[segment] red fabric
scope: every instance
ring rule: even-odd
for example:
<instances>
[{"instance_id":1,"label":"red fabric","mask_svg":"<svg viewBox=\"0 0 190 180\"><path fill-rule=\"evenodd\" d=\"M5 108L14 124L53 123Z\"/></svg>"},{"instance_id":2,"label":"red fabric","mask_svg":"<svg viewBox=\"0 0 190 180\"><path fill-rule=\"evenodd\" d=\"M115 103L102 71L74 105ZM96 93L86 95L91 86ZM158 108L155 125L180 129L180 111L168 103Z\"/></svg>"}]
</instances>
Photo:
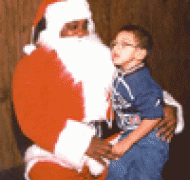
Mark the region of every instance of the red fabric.
<instances>
[{"instance_id":1,"label":"red fabric","mask_svg":"<svg viewBox=\"0 0 190 180\"><path fill-rule=\"evenodd\" d=\"M47 162L48 163L39 163L34 166L31 170L30 172L30 176L31 180L104 180L106 177L108 171L107 170L100 176L96 178L92 177L88 171L87 167L86 169L85 167L82 173L78 173L75 171L68 169L62 167L57 164L55 164Z\"/></svg>"},{"instance_id":2,"label":"red fabric","mask_svg":"<svg viewBox=\"0 0 190 180\"><path fill-rule=\"evenodd\" d=\"M13 99L18 121L23 132L38 145L46 150L53 151L60 133L64 128L68 118L81 121L84 117L84 98L82 92L82 83L74 84L74 80L61 61L57 58L57 54L53 51L49 51L43 47L40 47L32 53L32 54L21 59L15 70L13 81ZM73 180L81 180L86 179L91 180L95 179L90 174L87 168L84 168L82 173L78 173L54 163L46 162L48 163L37 163L30 172L31 179L34 180L53 179L62 180L66 179ZM107 173L106 170L101 176L96 179L100 180L104 180Z\"/></svg>"},{"instance_id":3,"label":"red fabric","mask_svg":"<svg viewBox=\"0 0 190 180\"><path fill-rule=\"evenodd\" d=\"M107 110L106 115L107 119L113 119L114 117L114 111L112 110L113 108L112 109L112 104L110 100L111 96L111 95L112 94L108 93L107 101L110 102Z\"/></svg>"},{"instance_id":4,"label":"red fabric","mask_svg":"<svg viewBox=\"0 0 190 180\"><path fill-rule=\"evenodd\" d=\"M60 132L62 131L65 125L68 118L81 121L84 117L84 99L82 93L82 83L74 84L74 80L69 72L66 71L64 66L61 61L57 58L56 53L52 51L49 51L42 47L40 47L29 56L25 56L19 63L16 69L14 74L13 85L13 99L18 120L22 130L25 134L37 144L41 147L47 150L53 151L56 142Z\"/></svg>"}]
</instances>

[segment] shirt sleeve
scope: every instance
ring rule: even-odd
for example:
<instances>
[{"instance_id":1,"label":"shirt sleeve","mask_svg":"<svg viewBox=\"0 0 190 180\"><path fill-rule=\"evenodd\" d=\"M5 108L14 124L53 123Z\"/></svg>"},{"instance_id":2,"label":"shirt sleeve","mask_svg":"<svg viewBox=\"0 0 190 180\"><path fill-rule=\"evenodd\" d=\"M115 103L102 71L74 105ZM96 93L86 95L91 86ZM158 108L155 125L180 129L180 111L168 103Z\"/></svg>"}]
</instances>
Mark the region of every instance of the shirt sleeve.
<instances>
[{"instance_id":1,"label":"shirt sleeve","mask_svg":"<svg viewBox=\"0 0 190 180\"><path fill-rule=\"evenodd\" d=\"M141 92L135 99L135 105L137 112L140 112L142 120L144 118L150 119L153 119L164 116L163 115L163 107L162 100L163 102L162 94L161 90L157 89L149 89L148 91L147 89L145 93Z\"/></svg>"}]
</instances>

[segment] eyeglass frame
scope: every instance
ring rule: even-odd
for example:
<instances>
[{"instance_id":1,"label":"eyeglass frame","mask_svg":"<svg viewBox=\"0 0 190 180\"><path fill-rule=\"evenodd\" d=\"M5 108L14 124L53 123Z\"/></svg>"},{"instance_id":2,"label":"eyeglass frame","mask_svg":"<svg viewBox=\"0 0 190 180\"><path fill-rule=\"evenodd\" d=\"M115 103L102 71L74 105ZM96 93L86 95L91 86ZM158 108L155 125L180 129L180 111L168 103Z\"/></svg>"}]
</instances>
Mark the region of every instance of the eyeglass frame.
<instances>
[{"instance_id":1,"label":"eyeglass frame","mask_svg":"<svg viewBox=\"0 0 190 180\"><path fill-rule=\"evenodd\" d=\"M139 47L140 49L140 46L135 46L132 44L126 43L128 42L116 43L115 39L114 41L113 40L110 44L110 46L112 50L115 46L120 45L122 49L123 49L130 46L134 48L138 48ZM125 43L127 45L124 45L124 48L122 43ZM114 43L116 45L113 46L112 44Z\"/></svg>"}]
</instances>

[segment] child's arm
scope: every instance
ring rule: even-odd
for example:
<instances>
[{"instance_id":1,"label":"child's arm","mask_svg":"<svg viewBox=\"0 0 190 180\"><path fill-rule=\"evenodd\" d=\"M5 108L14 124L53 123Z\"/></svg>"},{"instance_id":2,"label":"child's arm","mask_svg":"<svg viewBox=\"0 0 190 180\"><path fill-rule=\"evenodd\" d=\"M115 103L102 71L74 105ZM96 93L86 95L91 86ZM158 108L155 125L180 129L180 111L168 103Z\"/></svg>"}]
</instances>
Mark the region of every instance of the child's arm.
<instances>
[{"instance_id":1,"label":"child's arm","mask_svg":"<svg viewBox=\"0 0 190 180\"><path fill-rule=\"evenodd\" d=\"M126 139L124 139L113 146L112 151L114 153L120 155L118 156L123 156L125 152L129 150L133 145L135 143L142 138L148 134L157 124L161 119L162 118L156 118L158 119L150 120L146 119L142 121L142 122L135 130L130 133Z\"/></svg>"}]
</instances>

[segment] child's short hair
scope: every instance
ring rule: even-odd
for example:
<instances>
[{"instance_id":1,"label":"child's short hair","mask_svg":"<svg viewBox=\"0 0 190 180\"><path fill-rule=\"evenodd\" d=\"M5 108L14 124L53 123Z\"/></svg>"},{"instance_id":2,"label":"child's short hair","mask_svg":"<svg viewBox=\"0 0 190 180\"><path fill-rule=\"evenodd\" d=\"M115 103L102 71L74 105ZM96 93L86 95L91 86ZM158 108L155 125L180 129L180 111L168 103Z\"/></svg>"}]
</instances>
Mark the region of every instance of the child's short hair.
<instances>
[{"instance_id":1,"label":"child's short hair","mask_svg":"<svg viewBox=\"0 0 190 180\"><path fill-rule=\"evenodd\" d=\"M139 26L135 25L126 25L122 27L118 32L118 33L122 31L129 31L133 32L135 36L138 40L139 42L138 46L142 48L147 50L147 55L149 55L151 53L153 45L153 42L152 37L148 31Z\"/></svg>"}]
</instances>

